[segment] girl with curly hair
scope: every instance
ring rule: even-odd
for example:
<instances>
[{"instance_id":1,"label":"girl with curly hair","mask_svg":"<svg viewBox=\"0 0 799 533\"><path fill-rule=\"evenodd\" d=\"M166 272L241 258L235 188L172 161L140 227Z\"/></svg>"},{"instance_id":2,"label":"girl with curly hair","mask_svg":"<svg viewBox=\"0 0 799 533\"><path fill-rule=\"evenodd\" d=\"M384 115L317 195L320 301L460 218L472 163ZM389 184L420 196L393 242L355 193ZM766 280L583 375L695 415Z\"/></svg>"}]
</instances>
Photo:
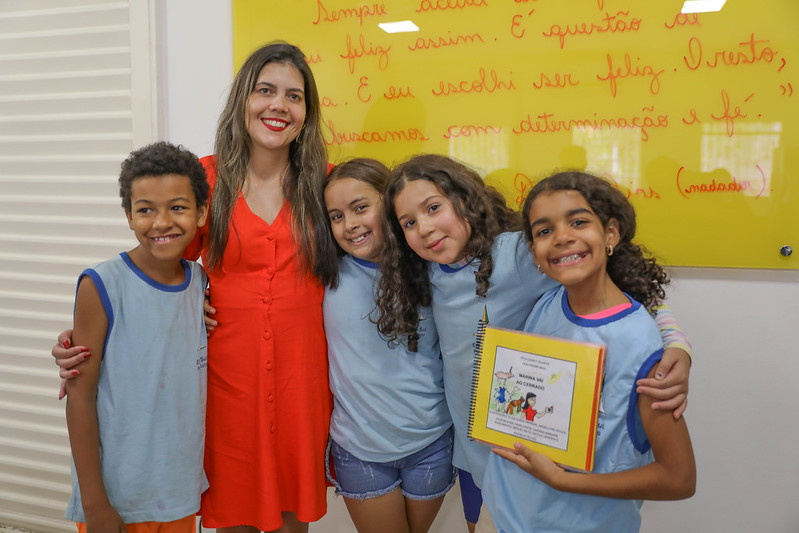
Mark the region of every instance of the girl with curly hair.
<instances>
[{"instance_id":1,"label":"girl with curly hair","mask_svg":"<svg viewBox=\"0 0 799 533\"><path fill-rule=\"evenodd\" d=\"M479 487L489 452L488 447L468 439L467 430L472 379L474 333L485 309L493 326L519 330L535 304L544 293L558 285L555 281L537 274L521 229L522 221L517 213L508 208L501 194L487 185L474 170L446 156L427 154L414 157L394 168L384 196L385 236L377 299L379 331L391 342L407 342L411 347L415 341L420 307L432 305L434 321L438 330L444 366L444 384L455 431L453 463L459 470L460 485L466 520L471 531L479 516L482 503ZM679 331L664 326L664 341L676 345L667 351L658 370L665 378L649 380L642 391L660 400L659 408L682 412L687 388L689 357L683 349L687 343Z\"/></svg>"},{"instance_id":2,"label":"girl with curly hair","mask_svg":"<svg viewBox=\"0 0 799 533\"><path fill-rule=\"evenodd\" d=\"M533 188L524 204L525 231L539 272L561 283L539 299L525 324L524 331L606 345L607 351L593 473L587 474L570 473L518 442L513 450L497 449L488 461L483 482L485 501L497 530L521 531L536 523L556 531L600 531L633 532L640 530L640 507L643 499L671 500L690 497L695 490L696 472L692 447L684 419L652 408L653 398L637 394L637 381L645 376L653 377L663 352L661 335L648 310L662 300L668 277L661 267L632 241L636 227L634 209L620 192L602 179L580 172L563 172L542 180Z\"/></svg>"}]
</instances>

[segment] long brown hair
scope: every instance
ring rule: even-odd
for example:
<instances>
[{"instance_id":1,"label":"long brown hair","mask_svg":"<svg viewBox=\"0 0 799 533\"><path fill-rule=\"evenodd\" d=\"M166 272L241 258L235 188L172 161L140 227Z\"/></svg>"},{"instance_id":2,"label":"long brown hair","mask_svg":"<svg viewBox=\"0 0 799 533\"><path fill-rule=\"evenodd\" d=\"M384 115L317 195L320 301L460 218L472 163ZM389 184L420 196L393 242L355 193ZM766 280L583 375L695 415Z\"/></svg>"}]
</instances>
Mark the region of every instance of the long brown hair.
<instances>
[{"instance_id":1,"label":"long brown hair","mask_svg":"<svg viewBox=\"0 0 799 533\"><path fill-rule=\"evenodd\" d=\"M262 47L251 54L240 68L233 82L226 105L220 116L215 142L215 151L217 159L217 179L212 194L210 206L211 221L206 266L210 269L220 266L229 237L228 230L234 205L244 185L250 161L251 141L245 125L249 99L261 70L267 63L279 63L292 65L300 72L304 80L306 111L305 122L300 134L291 144L289 150L289 171L282 181L283 194L288 200L292 210L292 229L298 248L301 271L316 275L325 284L325 276L329 269L324 267L335 247L329 232L324 230L326 217L324 206L317 193L324 185L327 167L327 153L321 131L321 117L320 102L314 77L301 49L284 42L273 42Z\"/></svg>"},{"instance_id":2,"label":"long brown hair","mask_svg":"<svg viewBox=\"0 0 799 533\"><path fill-rule=\"evenodd\" d=\"M497 191L486 184L477 172L456 160L438 154L424 154L412 158L394 169L384 195L384 251L381 261L382 276L379 282L376 302L379 312L378 329L388 340L394 342L407 339L410 343L415 337L419 319L419 307L431 305L431 291L427 262L420 258L408 245L397 217L394 201L408 182L421 179L432 182L452 203L456 213L469 223L471 235L464 249L464 256L480 261L475 276L475 293L481 297L485 296L490 284L489 279L493 271L492 246L497 236L504 231L520 230L522 226L519 214L507 206L505 198Z\"/></svg>"}]
</instances>

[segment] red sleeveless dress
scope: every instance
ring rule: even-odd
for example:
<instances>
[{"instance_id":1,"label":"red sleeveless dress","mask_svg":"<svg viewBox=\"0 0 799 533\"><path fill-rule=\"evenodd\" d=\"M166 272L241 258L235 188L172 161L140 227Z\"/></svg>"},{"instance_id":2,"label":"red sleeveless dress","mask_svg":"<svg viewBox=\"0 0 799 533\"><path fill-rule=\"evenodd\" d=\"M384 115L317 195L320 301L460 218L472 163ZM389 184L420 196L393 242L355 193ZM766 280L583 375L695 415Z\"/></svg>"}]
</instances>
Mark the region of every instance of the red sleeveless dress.
<instances>
[{"instance_id":1,"label":"red sleeveless dress","mask_svg":"<svg viewBox=\"0 0 799 533\"><path fill-rule=\"evenodd\" d=\"M326 510L326 491L324 461L332 402L328 384L327 350L322 317L323 288L315 277L299 274L296 248L291 229L291 208L286 200L272 225L251 212L244 198L240 195L232 212L228 242L221 266L209 272L211 305L216 308L218 325L208 340L208 395L207 399L205 469L211 487L202 496L201 512L204 528L251 525L267 531L281 527L281 511L293 511L301 522L320 520ZM202 159L212 189L216 179L216 159L212 156ZM207 225L186 253L196 258L207 238Z\"/></svg>"}]
</instances>

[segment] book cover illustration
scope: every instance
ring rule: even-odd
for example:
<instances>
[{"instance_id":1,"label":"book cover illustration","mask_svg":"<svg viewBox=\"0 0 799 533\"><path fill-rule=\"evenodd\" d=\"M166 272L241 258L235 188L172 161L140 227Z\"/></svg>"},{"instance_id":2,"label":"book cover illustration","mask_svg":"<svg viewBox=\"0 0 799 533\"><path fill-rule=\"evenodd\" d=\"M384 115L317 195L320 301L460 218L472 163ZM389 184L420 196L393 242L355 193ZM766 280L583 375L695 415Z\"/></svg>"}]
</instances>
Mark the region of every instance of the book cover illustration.
<instances>
[{"instance_id":1,"label":"book cover illustration","mask_svg":"<svg viewBox=\"0 0 799 533\"><path fill-rule=\"evenodd\" d=\"M558 463L573 469L588 471L592 470L597 418L604 362L604 346L534 335L528 333L487 327L483 319L478 327L469 437L492 444L512 448L514 443L521 441L537 451L544 453Z\"/></svg>"},{"instance_id":2,"label":"book cover illustration","mask_svg":"<svg viewBox=\"0 0 799 533\"><path fill-rule=\"evenodd\" d=\"M563 450L567 450L577 367L574 362L542 357L499 346L496 353L492 370L492 393L485 423L487 428Z\"/></svg>"}]
</instances>

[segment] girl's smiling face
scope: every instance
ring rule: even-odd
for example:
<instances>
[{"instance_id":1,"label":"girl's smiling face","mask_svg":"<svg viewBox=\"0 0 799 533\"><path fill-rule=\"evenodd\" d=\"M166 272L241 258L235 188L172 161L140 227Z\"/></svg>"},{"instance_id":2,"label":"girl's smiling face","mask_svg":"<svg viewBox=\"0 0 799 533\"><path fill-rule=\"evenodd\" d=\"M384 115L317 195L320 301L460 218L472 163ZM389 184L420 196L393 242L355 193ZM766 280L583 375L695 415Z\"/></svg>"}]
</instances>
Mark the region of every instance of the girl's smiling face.
<instances>
[{"instance_id":1,"label":"girl's smiling face","mask_svg":"<svg viewBox=\"0 0 799 533\"><path fill-rule=\"evenodd\" d=\"M540 194L532 203L527 221L530 225L533 239L531 249L536 262L549 277L561 283L568 288L599 280L607 276L607 246L617 246L619 239L618 225L615 219L610 219L605 228L582 194L574 190L557 190Z\"/></svg>"},{"instance_id":2,"label":"girl's smiling face","mask_svg":"<svg viewBox=\"0 0 799 533\"><path fill-rule=\"evenodd\" d=\"M325 189L325 201L334 238L339 245L346 253L363 260L377 262L382 249L383 239L381 215L382 211L382 198L376 189L367 183L358 179L345 177L333 180Z\"/></svg>"},{"instance_id":3,"label":"girl's smiling face","mask_svg":"<svg viewBox=\"0 0 799 533\"><path fill-rule=\"evenodd\" d=\"M471 235L471 227L463 217L459 215L451 201L434 183L425 179L408 180L403 189L394 197L394 207L399 224L411 249L423 259L441 264L453 264L464 258L464 251Z\"/></svg>"}]
</instances>

